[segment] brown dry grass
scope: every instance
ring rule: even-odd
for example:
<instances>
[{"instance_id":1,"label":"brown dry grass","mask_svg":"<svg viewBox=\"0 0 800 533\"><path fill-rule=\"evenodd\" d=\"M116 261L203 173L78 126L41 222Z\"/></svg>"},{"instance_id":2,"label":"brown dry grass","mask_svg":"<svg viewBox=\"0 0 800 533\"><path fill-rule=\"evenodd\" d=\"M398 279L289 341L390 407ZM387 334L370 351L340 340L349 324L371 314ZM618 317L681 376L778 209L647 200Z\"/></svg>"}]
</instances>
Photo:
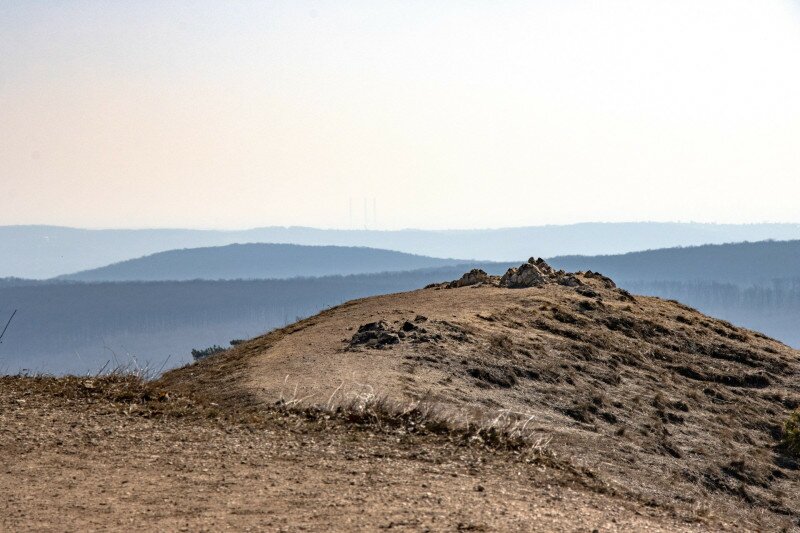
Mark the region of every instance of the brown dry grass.
<instances>
[{"instance_id":1,"label":"brown dry grass","mask_svg":"<svg viewBox=\"0 0 800 533\"><path fill-rule=\"evenodd\" d=\"M217 530L343 531L388 529L409 530L465 530L630 531L696 531L733 525L700 515L690 522L680 521L668 511L606 494L583 472L566 467L547 454L500 431L484 428L456 429L424 406L410 411L387 401L372 400L330 410L281 406L233 414L206 397L190 398L127 374L100 378L0 377L0 531L96 530L109 531L152 530L184 531Z\"/></svg>"},{"instance_id":2,"label":"brown dry grass","mask_svg":"<svg viewBox=\"0 0 800 533\"><path fill-rule=\"evenodd\" d=\"M398 405L435 404L452 426L482 424L506 415L524 423L526 438L548 442L548 449L576 469L587 472L618 493L690 516L701 512L730 518L747 527L778 529L798 524L800 504L799 464L780 446L784 421L800 403L799 353L773 340L704 315L676 302L629 295L608 287L601 279L579 276L588 291L555 285L517 290L484 286L446 290L430 289L354 301L239 346L226 355L166 375L162 384L187 393L208 395L227 409L263 409L279 401L322 407L385 397ZM381 350L350 346L350 338L361 324L383 320L394 330L424 314L424 334L407 337Z\"/></svg>"}]
</instances>

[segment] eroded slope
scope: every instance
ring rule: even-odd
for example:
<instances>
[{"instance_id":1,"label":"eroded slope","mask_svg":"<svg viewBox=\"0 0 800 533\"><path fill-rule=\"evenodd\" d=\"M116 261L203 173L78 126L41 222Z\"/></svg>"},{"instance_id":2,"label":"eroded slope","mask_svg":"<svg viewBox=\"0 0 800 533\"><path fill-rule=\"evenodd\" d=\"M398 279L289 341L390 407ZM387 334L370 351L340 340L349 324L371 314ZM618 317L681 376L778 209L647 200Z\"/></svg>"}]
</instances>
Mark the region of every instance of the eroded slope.
<instances>
[{"instance_id":1,"label":"eroded slope","mask_svg":"<svg viewBox=\"0 0 800 533\"><path fill-rule=\"evenodd\" d=\"M764 336L706 316L679 303L626 294L601 275L580 273L521 288L497 287L498 279L485 279L461 287L441 285L417 291L354 301L240 346L231 353L168 376L167 381L218 391L220 401L236 405L268 405L277 401L329 405L367 401L374 396L438 403L457 421L513 417L524 420L531 438L546 441L553 452L589 469L613 488L663 505L696 508L733 516L759 512L797 524L800 506L798 464L778 447L782 422L800 403L798 352Z\"/></svg>"}]
</instances>

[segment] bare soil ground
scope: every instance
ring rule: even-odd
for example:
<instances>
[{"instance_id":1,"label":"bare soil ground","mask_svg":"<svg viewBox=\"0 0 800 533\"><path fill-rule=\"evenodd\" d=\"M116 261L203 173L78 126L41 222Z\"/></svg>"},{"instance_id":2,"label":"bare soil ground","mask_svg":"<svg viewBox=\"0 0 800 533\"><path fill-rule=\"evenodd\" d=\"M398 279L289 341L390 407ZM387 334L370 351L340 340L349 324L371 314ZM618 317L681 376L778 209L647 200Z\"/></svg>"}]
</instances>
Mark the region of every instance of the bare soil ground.
<instances>
[{"instance_id":1,"label":"bare soil ground","mask_svg":"<svg viewBox=\"0 0 800 533\"><path fill-rule=\"evenodd\" d=\"M725 525L709 516L690 524L666 510L595 492L578 474L530 454L491 448L477 443L454 443L446 435L414 434L400 428L392 430L289 410L275 410L233 418L206 404L161 393L131 379L23 378L0 379L0 530L7 531L352 531L356 530L445 531L703 531Z\"/></svg>"},{"instance_id":2,"label":"bare soil ground","mask_svg":"<svg viewBox=\"0 0 800 533\"><path fill-rule=\"evenodd\" d=\"M800 403L799 353L773 340L703 315L676 302L629 295L601 277L579 275L580 285L513 289L485 286L428 289L354 301L245 343L228 352L172 372L155 382L143 383L132 378L3 378L0 386L0 530L154 529L159 530L508 530L589 531L791 530L800 527L800 465L780 446L781 424Z\"/></svg>"}]
</instances>

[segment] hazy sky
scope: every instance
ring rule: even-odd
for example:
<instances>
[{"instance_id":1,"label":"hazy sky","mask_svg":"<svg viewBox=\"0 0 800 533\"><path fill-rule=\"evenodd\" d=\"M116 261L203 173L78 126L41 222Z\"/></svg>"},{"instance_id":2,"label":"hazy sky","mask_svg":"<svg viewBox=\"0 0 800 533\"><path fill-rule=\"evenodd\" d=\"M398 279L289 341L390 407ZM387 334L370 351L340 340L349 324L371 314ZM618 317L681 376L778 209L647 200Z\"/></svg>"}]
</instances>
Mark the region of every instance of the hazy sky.
<instances>
[{"instance_id":1,"label":"hazy sky","mask_svg":"<svg viewBox=\"0 0 800 533\"><path fill-rule=\"evenodd\" d=\"M0 13L0 224L45 223L92 227L244 227L269 225L364 226L364 197L368 198L370 227L490 227L585 221L662 220L737 222L800 221L800 4L795 0L470 1L210 2L88 2L3 0Z\"/></svg>"}]
</instances>

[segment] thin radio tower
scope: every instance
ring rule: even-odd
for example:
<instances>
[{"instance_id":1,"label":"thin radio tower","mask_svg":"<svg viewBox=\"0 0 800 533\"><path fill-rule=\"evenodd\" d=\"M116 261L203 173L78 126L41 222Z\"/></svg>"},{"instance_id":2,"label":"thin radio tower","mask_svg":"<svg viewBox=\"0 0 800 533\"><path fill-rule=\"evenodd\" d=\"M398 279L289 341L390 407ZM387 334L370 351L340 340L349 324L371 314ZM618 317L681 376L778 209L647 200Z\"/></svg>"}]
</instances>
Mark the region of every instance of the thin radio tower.
<instances>
[{"instance_id":1,"label":"thin radio tower","mask_svg":"<svg viewBox=\"0 0 800 533\"><path fill-rule=\"evenodd\" d=\"M374 229L377 229L377 218L376 203L376 199L377 198L373 197L373 221L372 219Z\"/></svg>"}]
</instances>

